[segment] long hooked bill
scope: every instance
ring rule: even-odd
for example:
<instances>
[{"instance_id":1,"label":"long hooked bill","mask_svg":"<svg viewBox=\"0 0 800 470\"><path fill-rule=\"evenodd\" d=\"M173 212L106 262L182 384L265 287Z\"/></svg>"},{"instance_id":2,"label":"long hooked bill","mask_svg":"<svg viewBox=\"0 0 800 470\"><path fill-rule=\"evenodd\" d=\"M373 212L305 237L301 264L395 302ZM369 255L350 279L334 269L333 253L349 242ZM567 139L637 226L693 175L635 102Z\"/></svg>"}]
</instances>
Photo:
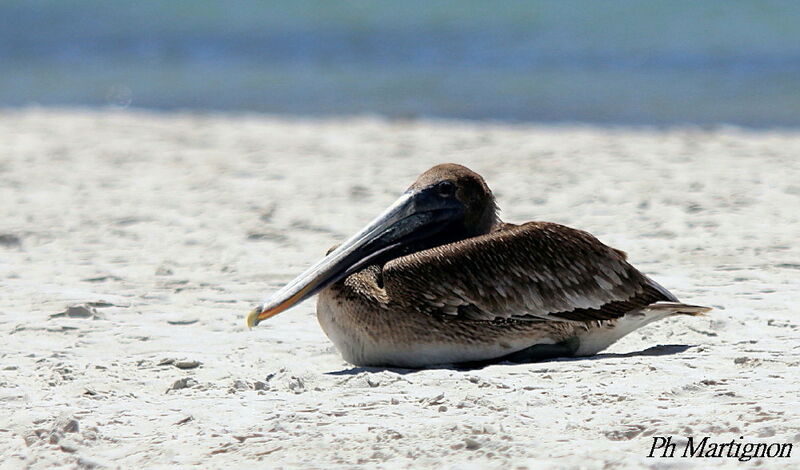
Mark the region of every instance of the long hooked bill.
<instances>
[{"instance_id":1,"label":"long hooked bill","mask_svg":"<svg viewBox=\"0 0 800 470\"><path fill-rule=\"evenodd\" d=\"M416 214L415 193L406 192L388 208L360 231L286 285L249 313L246 320L248 327L252 328L262 321L276 315L315 294L329 285L343 278L364 266L372 258L398 245L400 239L422 226L431 222L433 214L424 212Z\"/></svg>"}]
</instances>

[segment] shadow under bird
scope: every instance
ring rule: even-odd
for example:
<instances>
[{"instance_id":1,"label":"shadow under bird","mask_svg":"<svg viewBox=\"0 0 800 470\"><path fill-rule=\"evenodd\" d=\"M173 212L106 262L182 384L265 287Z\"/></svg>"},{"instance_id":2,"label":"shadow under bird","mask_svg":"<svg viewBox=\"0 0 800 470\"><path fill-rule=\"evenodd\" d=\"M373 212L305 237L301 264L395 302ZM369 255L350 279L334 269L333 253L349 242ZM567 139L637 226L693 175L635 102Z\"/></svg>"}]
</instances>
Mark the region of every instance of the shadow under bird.
<instances>
[{"instance_id":1,"label":"shadow under bird","mask_svg":"<svg viewBox=\"0 0 800 470\"><path fill-rule=\"evenodd\" d=\"M423 173L400 198L364 228L329 253L247 315L250 328L318 293L317 315L320 325L346 361L356 365L415 367L445 364L535 361L560 356L584 356L596 354L630 332L649 323L675 314L700 315L710 308L681 303L675 296L628 263L625 253L605 245L587 232L548 222L530 222L520 225L500 222L495 199L481 175L457 164L440 164Z\"/></svg>"}]
</instances>

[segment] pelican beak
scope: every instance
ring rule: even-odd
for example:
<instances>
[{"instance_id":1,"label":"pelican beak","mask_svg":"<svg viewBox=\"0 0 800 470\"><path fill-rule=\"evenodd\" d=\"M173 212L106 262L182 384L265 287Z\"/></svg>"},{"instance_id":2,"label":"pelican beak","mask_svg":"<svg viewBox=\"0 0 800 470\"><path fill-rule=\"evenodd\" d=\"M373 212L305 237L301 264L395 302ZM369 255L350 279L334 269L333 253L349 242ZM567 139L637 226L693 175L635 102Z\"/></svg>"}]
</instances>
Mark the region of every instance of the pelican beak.
<instances>
[{"instance_id":1,"label":"pelican beak","mask_svg":"<svg viewBox=\"0 0 800 470\"><path fill-rule=\"evenodd\" d=\"M463 208L454 199L444 200L436 197L427 190L410 190L404 194L388 208L365 227L274 294L248 314L246 321L249 329L312 296L326 287L361 269L378 256L411 240L418 239L418 234L422 232L430 234L429 228L439 226Z\"/></svg>"}]
</instances>

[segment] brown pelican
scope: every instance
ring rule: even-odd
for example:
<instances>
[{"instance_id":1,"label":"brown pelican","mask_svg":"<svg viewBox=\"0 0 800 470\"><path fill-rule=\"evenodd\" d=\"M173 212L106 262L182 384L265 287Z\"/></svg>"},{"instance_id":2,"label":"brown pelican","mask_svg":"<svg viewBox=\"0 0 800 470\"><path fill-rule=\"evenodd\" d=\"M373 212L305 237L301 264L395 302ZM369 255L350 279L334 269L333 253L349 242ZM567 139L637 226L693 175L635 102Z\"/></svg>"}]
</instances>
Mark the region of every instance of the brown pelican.
<instances>
[{"instance_id":1,"label":"brown pelican","mask_svg":"<svg viewBox=\"0 0 800 470\"><path fill-rule=\"evenodd\" d=\"M630 265L624 252L608 247L586 232L549 222L530 222L520 225L500 222L494 196L481 176L458 164L440 164L423 173L402 196L378 217L252 311L246 319L250 328L318 293L317 315L320 325L346 361L356 365L419 367L430 365L504 361L525 362L560 356L594 355L636 328L674 314L699 315L710 308L680 303L674 295Z\"/></svg>"}]
</instances>

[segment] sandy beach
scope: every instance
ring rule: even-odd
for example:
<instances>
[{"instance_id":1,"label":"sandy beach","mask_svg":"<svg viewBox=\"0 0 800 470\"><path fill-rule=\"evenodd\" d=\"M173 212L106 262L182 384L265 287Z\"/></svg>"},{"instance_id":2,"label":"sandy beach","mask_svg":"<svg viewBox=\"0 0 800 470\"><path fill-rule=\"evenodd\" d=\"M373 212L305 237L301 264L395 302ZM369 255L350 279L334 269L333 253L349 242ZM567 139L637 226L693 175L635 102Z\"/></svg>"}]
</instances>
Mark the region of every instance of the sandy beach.
<instances>
[{"instance_id":1,"label":"sandy beach","mask_svg":"<svg viewBox=\"0 0 800 470\"><path fill-rule=\"evenodd\" d=\"M0 469L91 468L549 468L782 468L800 465L800 324L797 319L800 278L800 132L719 127L631 128L358 118L292 119L246 114L153 113L141 111L30 108L0 111L0 389ZM247 311L381 211L423 171L440 162L462 163L486 177L507 221L548 220L589 231L609 245L626 251L633 264L686 301L716 308L708 316L672 318L636 331L599 356L522 365L499 364L475 370L429 369L419 371L356 368L343 361L318 326L310 300L249 332L243 323ZM684 444L688 437L795 444L791 458L739 461L734 458L647 458L656 436Z\"/></svg>"}]
</instances>

